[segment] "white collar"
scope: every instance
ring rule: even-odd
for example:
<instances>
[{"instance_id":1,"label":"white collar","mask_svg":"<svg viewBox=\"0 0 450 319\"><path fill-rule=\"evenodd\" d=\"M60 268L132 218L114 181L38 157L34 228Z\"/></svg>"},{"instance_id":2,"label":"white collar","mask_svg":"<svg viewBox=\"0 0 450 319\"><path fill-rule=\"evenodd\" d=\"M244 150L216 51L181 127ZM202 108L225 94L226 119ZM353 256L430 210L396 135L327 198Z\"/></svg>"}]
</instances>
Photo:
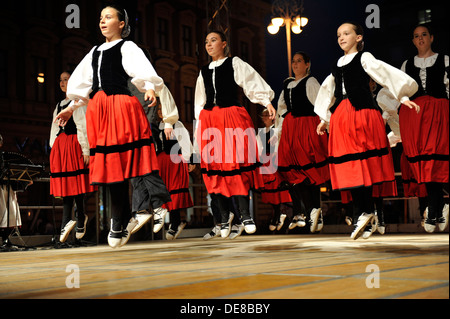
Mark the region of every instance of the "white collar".
<instances>
[{"instance_id":1,"label":"white collar","mask_svg":"<svg viewBox=\"0 0 450 319\"><path fill-rule=\"evenodd\" d=\"M123 41L123 39L117 39L119 40L115 40L110 42L106 42L102 44L98 47L98 50L101 51L107 50L111 48L117 44L121 41Z\"/></svg>"},{"instance_id":2,"label":"white collar","mask_svg":"<svg viewBox=\"0 0 450 319\"><path fill-rule=\"evenodd\" d=\"M218 61L212 61L209 65L209 69L213 69L222 65L228 57L225 57L225 58L217 60Z\"/></svg>"}]
</instances>

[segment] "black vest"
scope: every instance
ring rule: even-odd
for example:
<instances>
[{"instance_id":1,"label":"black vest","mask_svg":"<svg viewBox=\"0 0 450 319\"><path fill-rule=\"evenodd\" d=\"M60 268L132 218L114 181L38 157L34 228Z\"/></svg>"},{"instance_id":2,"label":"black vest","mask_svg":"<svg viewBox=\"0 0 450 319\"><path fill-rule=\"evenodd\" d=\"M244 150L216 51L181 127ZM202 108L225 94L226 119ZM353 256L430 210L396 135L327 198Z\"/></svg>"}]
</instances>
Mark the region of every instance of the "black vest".
<instances>
[{"instance_id":1,"label":"black vest","mask_svg":"<svg viewBox=\"0 0 450 319\"><path fill-rule=\"evenodd\" d=\"M77 134L77 128L72 116L67 122L65 126L64 127L60 126L59 127L60 129L58 133L57 132L57 136L62 133L64 132L65 134L70 135ZM57 113L59 114L62 110L66 108L72 101L69 101L67 104L63 105L59 102L57 107L58 107Z\"/></svg>"},{"instance_id":2,"label":"black vest","mask_svg":"<svg viewBox=\"0 0 450 319\"><path fill-rule=\"evenodd\" d=\"M90 96L92 99L99 89L98 70L100 66L101 88L108 96L119 94L132 96L127 83L129 76L125 71L122 64L122 59L121 48L125 42L125 40L123 40L111 48L103 51L101 65L98 65L100 53L102 53L96 48L93 52L92 62L93 72L93 81L92 92Z\"/></svg>"},{"instance_id":3,"label":"black vest","mask_svg":"<svg viewBox=\"0 0 450 319\"><path fill-rule=\"evenodd\" d=\"M238 98L239 88L234 79L234 70L232 64L232 58L227 58L220 66L215 68L215 88L213 82L213 73L214 69L209 69L208 65L204 66L201 71L204 82L207 100L204 109L211 109L215 106L224 107L237 106L241 106L241 103Z\"/></svg>"},{"instance_id":4,"label":"black vest","mask_svg":"<svg viewBox=\"0 0 450 319\"><path fill-rule=\"evenodd\" d=\"M174 146L178 144L178 140L167 140L164 131L159 129L159 123L152 123L151 126L153 140L155 145L156 153L157 154L164 152L169 155L171 154L171 151ZM177 154L181 154L181 149L179 145ZM176 124L172 127L175 129Z\"/></svg>"},{"instance_id":5,"label":"black vest","mask_svg":"<svg viewBox=\"0 0 450 319\"><path fill-rule=\"evenodd\" d=\"M309 100L306 93L306 83L311 76L308 76L300 81L295 88L289 89L288 84L295 80L291 78L284 82L284 99L286 103L287 107L287 112L282 116L285 117L290 111L293 116L297 117L312 116L316 116L316 113L314 111L314 106Z\"/></svg>"},{"instance_id":6,"label":"black vest","mask_svg":"<svg viewBox=\"0 0 450 319\"><path fill-rule=\"evenodd\" d=\"M420 69L414 65L414 58L408 59L405 68L405 72L413 78L418 84L418 91L410 99L412 100L416 98L421 96L428 95L437 98L443 98L448 99L445 85L443 81L446 70L445 63L444 54L439 54L433 66L426 68L426 90L423 86L422 81L420 78Z\"/></svg>"},{"instance_id":7,"label":"black vest","mask_svg":"<svg viewBox=\"0 0 450 319\"><path fill-rule=\"evenodd\" d=\"M370 78L361 65L361 60L362 52L358 52L351 62L345 66L339 67L335 64L332 70L332 73L335 79L335 91L334 95L336 98L335 104L329 109L332 114L343 99L348 98L353 106L356 110L367 109L377 109L377 106L371 92L369 82L370 82ZM346 96L344 96L342 89L342 83L345 82Z\"/></svg>"}]
</instances>

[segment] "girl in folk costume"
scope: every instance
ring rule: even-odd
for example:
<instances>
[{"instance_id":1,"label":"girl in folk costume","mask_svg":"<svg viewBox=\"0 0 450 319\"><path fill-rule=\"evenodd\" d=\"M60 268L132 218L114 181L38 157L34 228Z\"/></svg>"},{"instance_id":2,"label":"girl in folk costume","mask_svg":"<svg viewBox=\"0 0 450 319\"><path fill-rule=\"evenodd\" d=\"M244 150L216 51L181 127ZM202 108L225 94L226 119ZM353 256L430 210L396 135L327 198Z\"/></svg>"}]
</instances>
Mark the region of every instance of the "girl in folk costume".
<instances>
[{"instance_id":1,"label":"girl in folk costume","mask_svg":"<svg viewBox=\"0 0 450 319\"><path fill-rule=\"evenodd\" d=\"M247 234L256 232L256 226L249 212L249 188L263 188L263 183L259 170L256 135L252 120L245 108L241 106L238 97L238 90L240 86L251 102L260 104L268 108L271 119L275 117L275 110L271 104L274 94L270 87L251 66L237 57L228 57L227 42L224 33L217 31L212 31L206 37L205 47L212 60L209 64L203 67L197 80L195 95L195 117L198 122L195 137L201 157L201 167L204 181L209 194L216 197L222 217L221 236L226 237L230 234L228 202L229 198L234 196Z\"/></svg>"},{"instance_id":2,"label":"girl in folk costume","mask_svg":"<svg viewBox=\"0 0 450 319\"><path fill-rule=\"evenodd\" d=\"M166 234L166 239L171 240L176 239L184 228L186 223L181 221L180 214L180 210L193 207L193 202L189 190L189 172L195 169L195 165L189 164L193 150L189 133L182 123L178 120L178 116L169 119L167 115L168 111L178 114L177 106L168 88L165 86L158 94L160 103L157 107L157 122L152 124L152 131L155 142L160 174L171 196L171 202L166 203L164 206L170 213L170 219L171 223Z\"/></svg>"},{"instance_id":3,"label":"girl in folk costume","mask_svg":"<svg viewBox=\"0 0 450 319\"><path fill-rule=\"evenodd\" d=\"M295 79L290 78L285 81L283 91L280 95L278 103L276 128L279 130L280 138L278 152L278 169L283 179L288 182L290 186L289 190L293 203L295 216L290 225L290 229L298 226L302 227L306 225L305 216L310 222L310 231L314 232L322 229L323 225L320 203L320 191L319 186L329 180L328 157L327 143L328 139L326 134L320 136L316 134L316 129L321 120L314 112L314 105L320 86L316 79L310 75L311 59L305 52L298 52L293 55L292 63ZM305 207L302 208L302 201Z\"/></svg>"},{"instance_id":4,"label":"girl in folk costume","mask_svg":"<svg viewBox=\"0 0 450 319\"><path fill-rule=\"evenodd\" d=\"M265 127L259 130L257 138L260 148L260 159L264 166L261 170L268 170L262 174L265 187L261 191L261 201L272 205L273 209L273 215L268 228L272 231L281 229L287 214L281 213L281 205L283 204L292 202L292 200L288 190L282 187L282 183L283 181L278 170L278 155L277 148L278 144L271 138L275 135L274 120L270 118L269 111L266 109L262 112L261 117Z\"/></svg>"},{"instance_id":5,"label":"girl in folk costume","mask_svg":"<svg viewBox=\"0 0 450 319\"><path fill-rule=\"evenodd\" d=\"M431 27L427 25L419 25L413 30L413 42L417 49L418 54L403 63L402 69L419 83L419 89L412 99L421 106L421 112L417 114L402 105L399 110L400 129L405 156L410 165L413 175L419 184L425 184L428 197L428 215L425 221L424 227L427 232L433 232L437 225L439 230L443 231L448 224L449 205L444 203L443 187L448 187L449 177L449 81L448 77L449 59L447 55L435 53L431 48L434 38Z\"/></svg>"},{"instance_id":6,"label":"girl in folk costume","mask_svg":"<svg viewBox=\"0 0 450 319\"><path fill-rule=\"evenodd\" d=\"M345 55L339 59L331 74L326 78L321 87L315 103L315 112L321 117L321 122L316 129L318 134L324 134L329 124L329 164L332 187L336 190L350 190L352 197L355 216L359 216L351 236L354 240L360 237L366 226L374 221L373 186L395 180L392 154L386 134L385 123L372 95L370 87L370 78L391 91L396 98L407 106L419 113L420 107L409 99L417 90L417 83L410 77L403 72L375 58L368 52L361 52L363 45L363 28L355 23L344 23L337 30L338 43Z\"/></svg>"},{"instance_id":7,"label":"girl in folk costume","mask_svg":"<svg viewBox=\"0 0 450 319\"><path fill-rule=\"evenodd\" d=\"M402 140L400 131L398 109L401 104L387 89L384 88L380 90L377 96L377 103L383 111L383 117L387 122L392 130L388 135L388 136L391 147L395 147L398 143L402 143ZM414 177L409 163L403 151L400 158L400 167L402 176L403 194L406 197L418 197L420 213L424 219L427 212L427 193L425 184L418 184Z\"/></svg>"},{"instance_id":8,"label":"girl in folk costume","mask_svg":"<svg viewBox=\"0 0 450 319\"><path fill-rule=\"evenodd\" d=\"M89 172L89 147L86 129L86 106L82 106L73 112L73 115L63 127L52 121L49 144L51 148L50 159L50 194L56 197L62 197L63 201L63 206L62 227L60 237L60 242L65 242L68 236L76 225L76 238L80 239L85 235L88 218L85 212L85 194L94 191L94 187L90 185ZM65 99L58 103L54 111L53 118L71 103L73 103L66 95ZM60 88L66 94L67 90L67 86L70 76L69 72L63 72L60 76ZM76 221L72 220L72 211L74 204L74 200L77 208L76 213Z\"/></svg>"},{"instance_id":9,"label":"girl in folk costume","mask_svg":"<svg viewBox=\"0 0 450 319\"><path fill-rule=\"evenodd\" d=\"M390 147L395 147L398 142L401 142L398 117L397 108L392 104L399 103L393 95L385 88L381 89L378 94L375 94L377 83L370 78L369 83L373 96L385 122L391 130L389 134L387 135ZM398 196L396 180L373 185L372 190L372 194L374 205L374 210L375 214L373 223L366 227L362 234L362 238L367 239L377 230L380 234L384 234L385 232L384 208L383 199L387 197L394 197ZM339 193L341 193L341 199L343 204L349 204L352 200L351 190L344 190ZM356 220L359 216L354 214L353 218L347 217L346 222L351 225L352 220Z\"/></svg>"},{"instance_id":10,"label":"girl in folk costume","mask_svg":"<svg viewBox=\"0 0 450 319\"><path fill-rule=\"evenodd\" d=\"M134 42L123 40L130 32L126 10L113 6L108 6L102 9L99 26L107 42L93 48L81 62L73 73L68 85L67 95L71 99L77 101L74 105L65 109L58 115L57 119L67 120L74 110L89 102L86 112L87 133L90 149L90 177L93 184L106 186L111 195L111 226L108 238L109 245L114 248L126 244L132 230L148 220L148 214L131 217L129 203L129 189L128 180L137 177L150 175L158 172L158 166L155 149L152 140L150 126L142 106L137 98L131 94L127 86L128 78L141 92L145 92L145 100L152 100L150 107L156 104L155 90L158 91L164 84L143 52ZM156 208L155 215L164 215L167 211L162 208Z\"/></svg>"}]
</instances>

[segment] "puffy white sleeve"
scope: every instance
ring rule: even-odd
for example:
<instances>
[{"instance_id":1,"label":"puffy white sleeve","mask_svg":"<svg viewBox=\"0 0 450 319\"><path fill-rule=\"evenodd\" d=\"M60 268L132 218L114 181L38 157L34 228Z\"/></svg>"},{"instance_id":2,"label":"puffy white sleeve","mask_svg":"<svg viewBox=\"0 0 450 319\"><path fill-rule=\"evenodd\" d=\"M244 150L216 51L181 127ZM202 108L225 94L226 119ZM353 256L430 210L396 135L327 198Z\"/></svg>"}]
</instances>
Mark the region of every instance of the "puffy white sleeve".
<instances>
[{"instance_id":1,"label":"puffy white sleeve","mask_svg":"<svg viewBox=\"0 0 450 319\"><path fill-rule=\"evenodd\" d=\"M70 77L67 88L67 97L71 100L89 100L89 94L92 92L93 78L92 57L95 46L83 59L78 65Z\"/></svg>"},{"instance_id":2,"label":"puffy white sleeve","mask_svg":"<svg viewBox=\"0 0 450 319\"><path fill-rule=\"evenodd\" d=\"M321 86L320 85L316 78L312 77L311 77L307 80L306 87L306 91L307 97L310 102L310 103L314 105L316 99Z\"/></svg>"},{"instance_id":3,"label":"puffy white sleeve","mask_svg":"<svg viewBox=\"0 0 450 319\"><path fill-rule=\"evenodd\" d=\"M324 81L321 86L317 94L317 97L314 103L314 112L324 121L328 123L330 122L331 115L330 108L334 104L335 100L334 92L335 90L335 78L331 73Z\"/></svg>"},{"instance_id":4,"label":"puffy white sleeve","mask_svg":"<svg viewBox=\"0 0 450 319\"><path fill-rule=\"evenodd\" d=\"M164 82L162 78L158 76L154 68L142 50L133 41L126 41L121 48L122 56L122 63L125 71L131 78L131 82L137 87L140 92L145 92L150 89L152 89L156 92L160 91L164 86Z\"/></svg>"},{"instance_id":5,"label":"puffy white sleeve","mask_svg":"<svg viewBox=\"0 0 450 319\"><path fill-rule=\"evenodd\" d=\"M400 132L399 124L398 107L401 105L399 101L397 101L394 95L386 88L382 88L379 92L376 99L379 106L383 111L383 117L387 122L393 133L399 138L401 137Z\"/></svg>"},{"instance_id":6,"label":"puffy white sleeve","mask_svg":"<svg viewBox=\"0 0 450 319\"><path fill-rule=\"evenodd\" d=\"M85 105L78 108L74 111L72 116L77 128L77 138L82 150L83 155L90 155L90 151L88 139L87 135L86 122L86 114L87 106Z\"/></svg>"},{"instance_id":7,"label":"puffy white sleeve","mask_svg":"<svg viewBox=\"0 0 450 319\"><path fill-rule=\"evenodd\" d=\"M233 57L232 63L234 71L234 77L236 82L239 86L243 88L244 93L247 97L252 103L259 104L265 107L270 104L273 99L275 95L274 92L264 79L257 73L255 69L245 62L238 57Z\"/></svg>"},{"instance_id":8,"label":"puffy white sleeve","mask_svg":"<svg viewBox=\"0 0 450 319\"><path fill-rule=\"evenodd\" d=\"M203 78L201 72L200 73L197 79L194 96L194 115L196 120L200 119L199 118L200 113L203 109L203 108L206 104L206 100L207 100L205 87Z\"/></svg>"},{"instance_id":9,"label":"puffy white sleeve","mask_svg":"<svg viewBox=\"0 0 450 319\"><path fill-rule=\"evenodd\" d=\"M55 141L58 133L59 131L59 125L56 123L54 121L57 115L58 107L58 106L54 109L53 118L51 126L49 144L50 148L52 148Z\"/></svg>"},{"instance_id":10,"label":"puffy white sleeve","mask_svg":"<svg viewBox=\"0 0 450 319\"><path fill-rule=\"evenodd\" d=\"M366 73L376 82L390 91L401 104L406 101L418 91L418 85L415 80L404 72L382 61L378 60L369 52L364 52L361 57L361 63Z\"/></svg>"},{"instance_id":11,"label":"puffy white sleeve","mask_svg":"<svg viewBox=\"0 0 450 319\"><path fill-rule=\"evenodd\" d=\"M278 139L281 137L282 127L284 119L284 115L287 111L287 106L284 97L284 90L282 90L278 100L277 109L274 126Z\"/></svg>"},{"instance_id":12,"label":"puffy white sleeve","mask_svg":"<svg viewBox=\"0 0 450 319\"><path fill-rule=\"evenodd\" d=\"M191 144L190 136L188 131L183 124L179 121L176 124L173 132L176 138L181 149L182 156L185 161L189 163L192 153L194 152L192 142Z\"/></svg>"},{"instance_id":13,"label":"puffy white sleeve","mask_svg":"<svg viewBox=\"0 0 450 319\"><path fill-rule=\"evenodd\" d=\"M165 128L172 128L174 124L178 122L179 116L177 106L173 97L166 85L162 86L164 87L156 94L159 96L161 104L161 108L163 119L162 119L165 125Z\"/></svg>"}]
</instances>

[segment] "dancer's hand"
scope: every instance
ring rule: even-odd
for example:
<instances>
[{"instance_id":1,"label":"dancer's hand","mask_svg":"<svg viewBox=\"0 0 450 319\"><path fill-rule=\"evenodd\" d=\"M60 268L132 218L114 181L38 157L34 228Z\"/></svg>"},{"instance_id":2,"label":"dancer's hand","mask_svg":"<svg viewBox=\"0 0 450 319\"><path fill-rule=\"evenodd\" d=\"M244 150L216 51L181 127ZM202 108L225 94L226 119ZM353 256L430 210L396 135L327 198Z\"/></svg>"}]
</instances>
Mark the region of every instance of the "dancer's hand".
<instances>
[{"instance_id":1,"label":"dancer's hand","mask_svg":"<svg viewBox=\"0 0 450 319\"><path fill-rule=\"evenodd\" d=\"M166 140L170 140L173 132L173 128L165 128L164 131L164 135L165 133Z\"/></svg>"},{"instance_id":2,"label":"dancer's hand","mask_svg":"<svg viewBox=\"0 0 450 319\"><path fill-rule=\"evenodd\" d=\"M144 96L144 100L146 101L150 101L150 105L149 103L148 107L152 107L156 105L157 103L156 95L154 90L153 89L149 89L151 90L146 91Z\"/></svg>"},{"instance_id":3,"label":"dancer's hand","mask_svg":"<svg viewBox=\"0 0 450 319\"><path fill-rule=\"evenodd\" d=\"M323 135L327 129L327 125L328 126L326 122L320 122L317 127L317 130L316 131L318 135Z\"/></svg>"},{"instance_id":4,"label":"dancer's hand","mask_svg":"<svg viewBox=\"0 0 450 319\"><path fill-rule=\"evenodd\" d=\"M269 113L269 117L272 121L273 120L275 119L276 111L272 104L270 104L266 106L267 109Z\"/></svg>"},{"instance_id":5,"label":"dancer's hand","mask_svg":"<svg viewBox=\"0 0 450 319\"><path fill-rule=\"evenodd\" d=\"M420 106L415 103L415 102L408 100L403 103L403 104L410 108L411 109L415 109L417 114L418 113L420 112Z\"/></svg>"},{"instance_id":6,"label":"dancer's hand","mask_svg":"<svg viewBox=\"0 0 450 319\"><path fill-rule=\"evenodd\" d=\"M74 111L75 110L71 107L73 106L68 106L59 113L55 118L54 123L55 123L59 124L57 125L63 127L67 124L67 122L71 117Z\"/></svg>"}]
</instances>

